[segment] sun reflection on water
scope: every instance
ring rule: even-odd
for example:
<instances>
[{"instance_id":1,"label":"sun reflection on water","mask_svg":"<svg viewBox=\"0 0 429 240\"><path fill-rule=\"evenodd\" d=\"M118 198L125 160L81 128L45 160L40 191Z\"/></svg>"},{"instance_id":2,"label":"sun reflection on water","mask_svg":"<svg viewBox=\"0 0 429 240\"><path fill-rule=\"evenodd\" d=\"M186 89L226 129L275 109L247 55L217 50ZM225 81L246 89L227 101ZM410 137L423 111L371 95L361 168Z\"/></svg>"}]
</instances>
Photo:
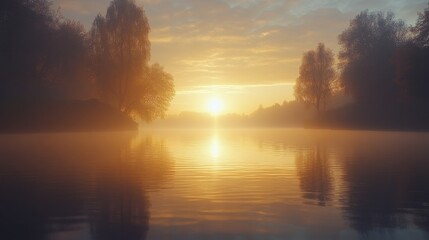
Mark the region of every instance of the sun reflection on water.
<instances>
[{"instance_id":1,"label":"sun reflection on water","mask_svg":"<svg viewBox=\"0 0 429 240\"><path fill-rule=\"evenodd\" d=\"M212 137L210 145L211 156L212 160L218 160L220 156L220 144L218 135L215 133Z\"/></svg>"}]
</instances>

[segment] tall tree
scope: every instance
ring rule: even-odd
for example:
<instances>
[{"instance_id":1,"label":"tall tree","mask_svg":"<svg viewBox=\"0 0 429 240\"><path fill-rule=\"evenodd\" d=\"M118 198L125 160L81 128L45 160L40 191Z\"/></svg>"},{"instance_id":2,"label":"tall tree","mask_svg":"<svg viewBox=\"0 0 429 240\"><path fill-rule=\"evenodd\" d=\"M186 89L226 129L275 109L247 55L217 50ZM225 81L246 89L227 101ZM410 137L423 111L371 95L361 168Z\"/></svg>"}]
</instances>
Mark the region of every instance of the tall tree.
<instances>
[{"instance_id":1,"label":"tall tree","mask_svg":"<svg viewBox=\"0 0 429 240\"><path fill-rule=\"evenodd\" d=\"M422 110L422 106L426 112L429 108L429 68L428 70L429 62L429 7L427 7L423 13L419 13L419 17L415 26L411 28L412 38L405 44L397 49L395 56L395 81L398 85L400 89L400 99L409 106L418 107L417 109Z\"/></svg>"},{"instance_id":2,"label":"tall tree","mask_svg":"<svg viewBox=\"0 0 429 240\"><path fill-rule=\"evenodd\" d=\"M0 99L16 101L26 99L31 101L35 99L58 98L75 98L88 84L88 77L86 63L87 49L84 29L81 24L67 20L63 21L58 12L54 11L51 6L51 2L47 0L2 0L0 6Z\"/></svg>"},{"instance_id":3,"label":"tall tree","mask_svg":"<svg viewBox=\"0 0 429 240\"><path fill-rule=\"evenodd\" d=\"M316 49L304 53L300 69L300 74L297 80L295 88L295 95L296 99L307 104L314 106L318 112L324 110L328 99L333 94L335 80L334 57L333 52L323 44L320 42Z\"/></svg>"},{"instance_id":4,"label":"tall tree","mask_svg":"<svg viewBox=\"0 0 429 240\"><path fill-rule=\"evenodd\" d=\"M59 97L71 99L86 99L95 97L95 91L93 81L91 81L89 65L89 49L86 34L84 27L81 23L74 21L66 20L60 24L54 35L54 43L50 46L54 53L53 56L55 63L52 69L52 74L50 74L50 86L54 93Z\"/></svg>"},{"instance_id":5,"label":"tall tree","mask_svg":"<svg viewBox=\"0 0 429 240\"><path fill-rule=\"evenodd\" d=\"M393 13L372 12L364 11L359 14L350 22L350 26L339 35L339 43L341 47L339 55L340 78L346 92L350 94L358 104L369 106L387 106L392 104L395 100L397 96L397 89L394 82L395 68L393 61L394 54L398 46L405 42L407 33L407 29L403 21L396 20Z\"/></svg>"},{"instance_id":6,"label":"tall tree","mask_svg":"<svg viewBox=\"0 0 429 240\"><path fill-rule=\"evenodd\" d=\"M408 105L412 105L421 107L424 106L428 109L429 105L429 68L428 70L429 62L429 48L421 48L413 43L409 43L406 45L398 48L395 58L395 82L398 86L400 90L399 95L401 102L405 103Z\"/></svg>"},{"instance_id":7,"label":"tall tree","mask_svg":"<svg viewBox=\"0 0 429 240\"><path fill-rule=\"evenodd\" d=\"M52 37L58 22L58 18L50 8L49 2L45 0L5 0L0 2L0 94L3 99L30 98L44 96L46 82L46 78L53 63L52 58L52 51L50 47L53 42Z\"/></svg>"},{"instance_id":8,"label":"tall tree","mask_svg":"<svg viewBox=\"0 0 429 240\"><path fill-rule=\"evenodd\" d=\"M174 90L171 76L164 72L161 68L155 67L159 74L151 74L154 69L148 65L150 57L150 49L149 34L150 28L143 8L137 6L133 0L113 0L108 9L105 17L100 15L95 18L90 34L91 36L91 47L93 59L93 67L96 84L98 88L102 99L128 114L148 120L163 114L171 99L174 94ZM148 106L148 96L152 96L150 101L159 101L146 108L143 106Z\"/></svg>"},{"instance_id":9,"label":"tall tree","mask_svg":"<svg viewBox=\"0 0 429 240\"><path fill-rule=\"evenodd\" d=\"M416 25L412 28L412 30L414 34L414 41L418 46L423 47L429 47L429 7L427 7L424 11L423 13L419 13L418 18Z\"/></svg>"}]
</instances>

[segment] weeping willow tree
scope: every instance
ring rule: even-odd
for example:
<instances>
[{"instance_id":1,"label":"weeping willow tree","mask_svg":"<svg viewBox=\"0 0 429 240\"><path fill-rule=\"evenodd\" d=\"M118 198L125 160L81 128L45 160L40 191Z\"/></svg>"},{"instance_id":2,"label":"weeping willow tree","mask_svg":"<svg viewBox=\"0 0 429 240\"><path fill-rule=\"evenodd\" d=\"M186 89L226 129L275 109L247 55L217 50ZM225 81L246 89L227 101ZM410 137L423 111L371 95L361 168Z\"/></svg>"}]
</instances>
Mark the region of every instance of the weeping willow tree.
<instances>
[{"instance_id":1,"label":"weeping willow tree","mask_svg":"<svg viewBox=\"0 0 429 240\"><path fill-rule=\"evenodd\" d=\"M150 55L150 44L149 37L150 27L143 8L137 6L133 0L113 0L110 5L105 16L98 15L95 19L90 33L92 57L92 66L96 84L100 94L101 99L129 115L146 121L150 121L159 117L163 117L174 94L174 88L173 79L171 75L165 72L159 64L149 65Z\"/></svg>"}]
</instances>

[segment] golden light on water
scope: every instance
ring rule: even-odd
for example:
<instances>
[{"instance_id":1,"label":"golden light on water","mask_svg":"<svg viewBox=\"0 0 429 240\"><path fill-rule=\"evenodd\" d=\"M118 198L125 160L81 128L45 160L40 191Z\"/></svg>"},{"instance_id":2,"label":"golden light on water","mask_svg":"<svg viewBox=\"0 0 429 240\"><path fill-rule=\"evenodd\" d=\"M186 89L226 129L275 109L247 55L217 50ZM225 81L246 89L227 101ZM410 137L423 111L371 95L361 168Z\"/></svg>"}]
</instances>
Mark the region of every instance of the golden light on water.
<instances>
[{"instance_id":1,"label":"golden light on water","mask_svg":"<svg viewBox=\"0 0 429 240\"><path fill-rule=\"evenodd\" d=\"M220 144L219 139L217 135L213 135L212 140L211 138L210 148L211 156L213 160L218 160L218 159L220 155Z\"/></svg>"}]
</instances>

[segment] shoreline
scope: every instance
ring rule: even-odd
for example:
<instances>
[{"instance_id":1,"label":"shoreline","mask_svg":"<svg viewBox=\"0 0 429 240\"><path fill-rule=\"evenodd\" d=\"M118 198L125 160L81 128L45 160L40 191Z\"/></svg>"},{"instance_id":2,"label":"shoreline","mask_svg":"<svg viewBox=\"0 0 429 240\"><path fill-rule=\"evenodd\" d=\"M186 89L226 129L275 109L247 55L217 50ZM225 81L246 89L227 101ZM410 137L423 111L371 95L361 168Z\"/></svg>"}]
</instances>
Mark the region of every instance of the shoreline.
<instances>
[{"instance_id":1,"label":"shoreline","mask_svg":"<svg viewBox=\"0 0 429 240\"><path fill-rule=\"evenodd\" d=\"M90 100L80 100L44 101L32 102L28 101L22 102L4 102L0 103L0 132L1 134L28 133L44 133L67 132L97 132L120 131L138 131L138 124L121 112L97 100L92 99Z\"/></svg>"}]
</instances>

